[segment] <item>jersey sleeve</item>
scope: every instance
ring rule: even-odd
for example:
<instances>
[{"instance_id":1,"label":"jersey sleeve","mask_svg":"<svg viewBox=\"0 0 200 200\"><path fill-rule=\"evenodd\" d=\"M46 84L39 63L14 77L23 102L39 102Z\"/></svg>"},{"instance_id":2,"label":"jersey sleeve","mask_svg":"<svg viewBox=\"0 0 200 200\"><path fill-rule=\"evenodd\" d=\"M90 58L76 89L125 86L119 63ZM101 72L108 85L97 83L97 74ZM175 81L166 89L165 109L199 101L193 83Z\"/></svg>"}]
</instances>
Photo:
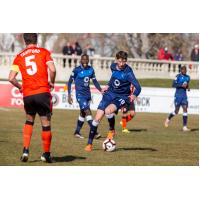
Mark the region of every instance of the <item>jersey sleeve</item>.
<instances>
[{"instance_id":1,"label":"jersey sleeve","mask_svg":"<svg viewBox=\"0 0 200 200\"><path fill-rule=\"evenodd\" d=\"M54 62L52 56L51 58L51 54L47 49L46 51L46 57L45 55L46 60L46 64L51 63L49 62Z\"/></svg>"},{"instance_id":2,"label":"jersey sleeve","mask_svg":"<svg viewBox=\"0 0 200 200\"><path fill-rule=\"evenodd\" d=\"M11 70L17 72L19 72L20 61L19 56L15 56L17 57L15 58L11 67Z\"/></svg>"},{"instance_id":3,"label":"jersey sleeve","mask_svg":"<svg viewBox=\"0 0 200 200\"><path fill-rule=\"evenodd\" d=\"M141 87L133 72L129 72L127 75L127 79L134 87L133 95L138 96L139 95L141 91Z\"/></svg>"}]
</instances>

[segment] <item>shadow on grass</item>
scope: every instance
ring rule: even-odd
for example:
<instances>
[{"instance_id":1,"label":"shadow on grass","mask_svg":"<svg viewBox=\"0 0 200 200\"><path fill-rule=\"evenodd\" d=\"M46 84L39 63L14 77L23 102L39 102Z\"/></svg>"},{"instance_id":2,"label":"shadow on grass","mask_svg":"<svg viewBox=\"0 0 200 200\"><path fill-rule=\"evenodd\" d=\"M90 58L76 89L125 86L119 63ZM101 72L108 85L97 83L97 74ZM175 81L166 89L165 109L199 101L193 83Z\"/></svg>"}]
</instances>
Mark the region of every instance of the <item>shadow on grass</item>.
<instances>
[{"instance_id":1,"label":"shadow on grass","mask_svg":"<svg viewBox=\"0 0 200 200\"><path fill-rule=\"evenodd\" d=\"M59 157L53 157L55 156L52 157L53 163L58 162L68 162L73 161L77 159L84 160L82 159L86 159L86 157L80 157L69 155L65 156ZM41 162L41 160L31 160L33 161L29 161L27 162L33 163L37 162Z\"/></svg>"},{"instance_id":2,"label":"shadow on grass","mask_svg":"<svg viewBox=\"0 0 200 200\"><path fill-rule=\"evenodd\" d=\"M147 129L127 129L131 132L138 132L147 131Z\"/></svg>"},{"instance_id":3,"label":"shadow on grass","mask_svg":"<svg viewBox=\"0 0 200 200\"><path fill-rule=\"evenodd\" d=\"M68 162L79 159L79 160L83 160L87 158L85 157L81 157L77 156L67 155L68 156L57 157L53 157L53 161L54 160L57 162Z\"/></svg>"},{"instance_id":4,"label":"shadow on grass","mask_svg":"<svg viewBox=\"0 0 200 200\"><path fill-rule=\"evenodd\" d=\"M190 130L191 132L198 131L199 131L199 128L195 128Z\"/></svg>"},{"instance_id":5,"label":"shadow on grass","mask_svg":"<svg viewBox=\"0 0 200 200\"><path fill-rule=\"evenodd\" d=\"M129 150L138 151L157 151L159 150L152 148L150 148L146 147L148 148L136 147L131 147L129 148L117 148L116 151L131 151Z\"/></svg>"}]
</instances>

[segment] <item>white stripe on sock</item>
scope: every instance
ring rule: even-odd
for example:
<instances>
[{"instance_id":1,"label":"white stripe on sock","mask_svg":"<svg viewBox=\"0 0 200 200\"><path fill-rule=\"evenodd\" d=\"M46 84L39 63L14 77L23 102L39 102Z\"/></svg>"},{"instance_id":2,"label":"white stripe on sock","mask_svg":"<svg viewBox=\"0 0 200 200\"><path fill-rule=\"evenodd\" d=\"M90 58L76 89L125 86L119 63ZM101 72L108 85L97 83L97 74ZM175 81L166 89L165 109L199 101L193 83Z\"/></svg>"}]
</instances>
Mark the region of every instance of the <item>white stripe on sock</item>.
<instances>
[{"instance_id":1,"label":"white stripe on sock","mask_svg":"<svg viewBox=\"0 0 200 200\"><path fill-rule=\"evenodd\" d=\"M86 120L88 121L92 120L92 116L91 115L87 115L89 116L86 116Z\"/></svg>"},{"instance_id":2,"label":"white stripe on sock","mask_svg":"<svg viewBox=\"0 0 200 200\"><path fill-rule=\"evenodd\" d=\"M79 116L78 120L82 122L84 122L85 118L83 118L83 117L79 115Z\"/></svg>"}]
</instances>

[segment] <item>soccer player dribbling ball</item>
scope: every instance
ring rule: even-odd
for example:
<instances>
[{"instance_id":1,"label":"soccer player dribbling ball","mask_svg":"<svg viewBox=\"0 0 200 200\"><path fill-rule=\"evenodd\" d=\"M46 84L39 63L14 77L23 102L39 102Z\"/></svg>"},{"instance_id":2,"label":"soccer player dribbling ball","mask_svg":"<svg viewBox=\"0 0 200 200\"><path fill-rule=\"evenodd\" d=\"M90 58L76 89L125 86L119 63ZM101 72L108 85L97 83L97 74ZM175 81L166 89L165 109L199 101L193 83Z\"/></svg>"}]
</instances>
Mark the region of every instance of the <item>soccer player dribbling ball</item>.
<instances>
[{"instance_id":1,"label":"soccer player dribbling ball","mask_svg":"<svg viewBox=\"0 0 200 200\"><path fill-rule=\"evenodd\" d=\"M21 157L21 162L27 162L29 157L29 150L35 117L37 113L40 117L42 128L42 133L43 153L40 159L45 162L51 163L52 159L50 153L50 149L52 136L51 129L51 121L52 107L50 90L54 87L55 78L56 74L56 69L52 58L50 52L46 49L37 47L37 41L38 35L35 33L24 33L23 36L26 48L15 57L14 61L9 74L9 81L23 93L24 108L26 113L26 120L24 125L23 134L23 153ZM17 81L16 77L19 71L22 76L22 85ZM48 82L48 76L50 76L50 82Z\"/></svg>"},{"instance_id":2,"label":"soccer player dribbling ball","mask_svg":"<svg viewBox=\"0 0 200 200\"><path fill-rule=\"evenodd\" d=\"M69 79L68 84L68 103L72 105L73 101L71 94L71 85L73 81L75 82L76 96L77 101L79 104L80 110L80 114L77 123L76 129L74 133L74 136L82 139L83 137L80 132L85 120L85 118L88 123L90 127L92 123L92 113L90 107L91 96L90 85L91 78L96 88L101 92L102 92L101 86L100 85L96 79L95 72L92 66L88 65L89 63L89 57L86 53L81 56L81 62L80 66L76 67L73 71ZM100 138L101 136L100 134L96 133L96 139Z\"/></svg>"},{"instance_id":3,"label":"soccer player dribbling ball","mask_svg":"<svg viewBox=\"0 0 200 200\"><path fill-rule=\"evenodd\" d=\"M171 120L174 116L178 114L180 107L184 108L183 109L183 131L189 131L191 130L187 128L188 115L187 110L188 106L187 91L185 90L189 89L190 76L186 74L187 72L186 66L183 66L182 65L180 74L178 74L173 82L173 84L172 86L176 88L174 103L175 104L175 108L174 112L170 113L166 120L165 121L164 125L166 126L164 127L168 127Z\"/></svg>"},{"instance_id":4,"label":"soccer player dribbling ball","mask_svg":"<svg viewBox=\"0 0 200 200\"><path fill-rule=\"evenodd\" d=\"M89 134L88 142L86 148L85 146L85 151L89 152L92 151L93 147L92 145L94 137L97 131L98 126L100 122L104 115L106 115L109 120L108 119L109 123L110 130L107 136L108 139L112 139L115 132L111 130L112 126L114 131L114 121L115 123L114 113L119 109L124 106L126 102L128 102L132 101L139 95L141 91L141 87L134 74L132 69L131 68L127 63L128 54L127 53L123 51L119 51L116 55L116 62L112 64L111 63L111 68L112 74L108 84L108 88L107 90L103 95L103 97L98 107L96 115L92 123ZM131 83L135 88L134 92L130 95L130 89Z\"/></svg>"}]
</instances>

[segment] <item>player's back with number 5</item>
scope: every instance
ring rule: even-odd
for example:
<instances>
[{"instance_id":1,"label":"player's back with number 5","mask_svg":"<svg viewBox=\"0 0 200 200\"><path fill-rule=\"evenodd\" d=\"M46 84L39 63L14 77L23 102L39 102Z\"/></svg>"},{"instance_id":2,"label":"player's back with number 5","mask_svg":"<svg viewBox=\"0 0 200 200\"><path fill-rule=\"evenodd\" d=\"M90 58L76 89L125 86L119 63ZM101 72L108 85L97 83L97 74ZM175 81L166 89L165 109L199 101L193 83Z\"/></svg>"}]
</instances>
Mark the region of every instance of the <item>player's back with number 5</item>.
<instances>
[{"instance_id":1,"label":"player's back with number 5","mask_svg":"<svg viewBox=\"0 0 200 200\"><path fill-rule=\"evenodd\" d=\"M46 65L50 62L54 62L49 51L43 48L40 48L36 46L30 46L17 55L15 59L14 60L12 68L15 71L20 71L22 76L23 90L23 94L24 96L28 96L32 95L46 92L50 92L49 88L48 79L48 65Z\"/></svg>"}]
</instances>

